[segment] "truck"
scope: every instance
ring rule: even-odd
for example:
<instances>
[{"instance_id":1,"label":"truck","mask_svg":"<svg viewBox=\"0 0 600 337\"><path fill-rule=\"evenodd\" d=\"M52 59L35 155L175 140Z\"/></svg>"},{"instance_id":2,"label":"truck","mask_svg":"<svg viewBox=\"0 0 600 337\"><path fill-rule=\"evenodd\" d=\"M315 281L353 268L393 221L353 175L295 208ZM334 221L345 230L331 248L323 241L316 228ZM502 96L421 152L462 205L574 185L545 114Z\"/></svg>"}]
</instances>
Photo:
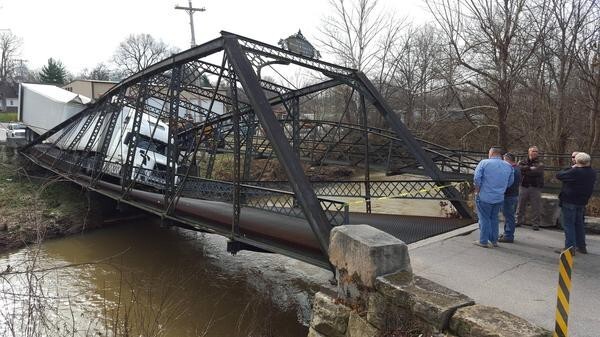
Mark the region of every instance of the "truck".
<instances>
[{"instance_id":1,"label":"truck","mask_svg":"<svg viewBox=\"0 0 600 337\"><path fill-rule=\"evenodd\" d=\"M165 175L167 168L167 159L166 154L168 134L168 125L145 112L141 115L141 122L133 160L133 168L130 179L138 183L158 188L163 188L165 184ZM129 146L134 139L132 131L134 121L135 109L125 106L118 113L117 119L111 135L104 160L101 166L103 172L112 176L122 178L124 166L126 162ZM102 146L100 134L95 137L93 143L88 144L93 136L93 129L97 126L100 114L91 115L92 120L88 123L89 125L80 136L79 141L75 142L77 135L81 133L87 117L83 118L55 145L64 151L75 154L86 159L93 159L102 158L99 154ZM100 126L101 134L108 126L109 118L105 118ZM87 173L91 173L91 166L87 166Z\"/></svg>"},{"instance_id":2,"label":"truck","mask_svg":"<svg viewBox=\"0 0 600 337\"><path fill-rule=\"evenodd\" d=\"M35 137L44 133L87 107L90 100L85 97L54 86L31 84L22 84L20 90L21 105L19 111L19 118L28 129L29 134ZM141 123L135 150L131 178L134 182L157 188L164 188L167 165L166 153L168 134L168 125L145 111L141 117ZM44 142L53 145L67 153L83 157L82 164L91 163L93 158L100 158L102 132L94 137L93 131L99 120L101 114L93 114L87 128L80 136L79 141L73 142L82 131L88 117L80 118L76 125L58 132ZM101 168L104 173L122 179L124 165L127 159L128 148L133 138L132 132L135 109L124 105L118 114ZM104 118L100 130L105 130L108 125L109 118ZM89 174L92 166L87 166L86 169ZM88 145L93 136L94 142ZM62 137L63 131L67 133Z\"/></svg>"}]
</instances>

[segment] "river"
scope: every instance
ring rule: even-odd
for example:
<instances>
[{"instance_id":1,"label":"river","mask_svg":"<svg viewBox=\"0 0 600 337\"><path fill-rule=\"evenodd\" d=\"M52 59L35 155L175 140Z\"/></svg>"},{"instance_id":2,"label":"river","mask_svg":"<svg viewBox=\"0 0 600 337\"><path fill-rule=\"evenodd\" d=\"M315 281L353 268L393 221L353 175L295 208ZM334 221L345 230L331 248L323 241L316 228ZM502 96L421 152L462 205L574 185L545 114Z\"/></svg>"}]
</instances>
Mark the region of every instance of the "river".
<instances>
[{"instance_id":1,"label":"river","mask_svg":"<svg viewBox=\"0 0 600 337\"><path fill-rule=\"evenodd\" d=\"M330 272L279 255L243 252L233 257L225 251L226 239L218 236L194 232L176 228L161 228L150 220L137 220L59 239L51 240L39 245L0 255L0 336L153 336L177 337L188 336L249 336L306 337L308 330L306 326L310 318L310 304L315 291L332 276Z\"/></svg>"}]
</instances>

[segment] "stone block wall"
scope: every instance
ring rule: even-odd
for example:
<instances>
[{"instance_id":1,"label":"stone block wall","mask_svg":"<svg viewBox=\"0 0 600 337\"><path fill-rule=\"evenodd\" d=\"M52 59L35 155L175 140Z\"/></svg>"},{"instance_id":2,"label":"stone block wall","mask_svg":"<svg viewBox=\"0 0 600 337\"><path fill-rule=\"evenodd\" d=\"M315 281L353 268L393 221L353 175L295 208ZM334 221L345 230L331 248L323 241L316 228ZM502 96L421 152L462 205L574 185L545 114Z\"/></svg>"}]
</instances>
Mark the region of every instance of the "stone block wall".
<instances>
[{"instance_id":1,"label":"stone block wall","mask_svg":"<svg viewBox=\"0 0 600 337\"><path fill-rule=\"evenodd\" d=\"M445 336L460 337L540 337L551 336L549 332L532 324L521 318L493 307L478 305L469 297L424 278L412 274L406 245L402 241L369 226L343 226L332 230L330 248L331 263L335 266L338 285L337 289L324 289L315 295L308 337L359 337L406 336L441 337Z\"/></svg>"},{"instance_id":2,"label":"stone block wall","mask_svg":"<svg viewBox=\"0 0 600 337\"><path fill-rule=\"evenodd\" d=\"M585 228L587 233L594 234L600 234L600 217L585 217Z\"/></svg>"},{"instance_id":3,"label":"stone block wall","mask_svg":"<svg viewBox=\"0 0 600 337\"><path fill-rule=\"evenodd\" d=\"M551 194L542 194L541 220L540 227L555 227L558 225L560 216L560 210L558 196ZM526 211L525 224L532 224L532 216L531 205L527 205ZM505 221L501 211L499 215L501 221Z\"/></svg>"}]
</instances>

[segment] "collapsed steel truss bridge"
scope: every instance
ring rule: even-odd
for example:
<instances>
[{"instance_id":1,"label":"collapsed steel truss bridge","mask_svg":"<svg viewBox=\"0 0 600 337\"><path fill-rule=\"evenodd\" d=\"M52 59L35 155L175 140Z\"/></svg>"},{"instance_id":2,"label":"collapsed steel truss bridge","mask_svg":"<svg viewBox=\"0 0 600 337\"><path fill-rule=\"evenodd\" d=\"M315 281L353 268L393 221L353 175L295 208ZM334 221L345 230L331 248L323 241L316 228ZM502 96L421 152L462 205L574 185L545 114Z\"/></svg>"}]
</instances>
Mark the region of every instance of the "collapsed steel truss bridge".
<instances>
[{"instance_id":1,"label":"collapsed steel truss bridge","mask_svg":"<svg viewBox=\"0 0 600 337\"><path fill-rule=\"evenodd\" d=\"M88 108L66 120L21 149L22 153L36 163L89 189L153 213L176 224L194 229L222 234L230 238L228 249L233 252L243 249L280 253L328 268L327 252L329 233L333 226L358 223L370 224L411 242L467 224L472 218L465 201L470 187L455 177L465 172L464 160L450 150L415 138L362 72L310 58L231 33L223 32L218 38L168 58L122 81ZM445 200L451 203L460 219L399 216L371 213L371 200L381 197ZM312 181L305 172L308 164L317 170L327 165L359 167L364 173L363 180ZM280 68L293 67L312 73L310 84L295 86L287 80L287 86L260 77L261 70L275 69L275 65ZM333 90L346 93L343 111L329 118L316 118L314 110L320 95ZM414 172L428 179L419 180L371 180L371 170ZM365 212L350 212L348 204L339 197L362 198ZM268 165L275 165L283 171L286 179L264 179ZM226 178L216 175L216 167L228 166ZM349 109L353 109L358 121L352 123L347 117ZM201 79L209 76L213 86L203 88ZM374 127L371 120L382 120L387 127Z\"/></svg>"}]
</instances>

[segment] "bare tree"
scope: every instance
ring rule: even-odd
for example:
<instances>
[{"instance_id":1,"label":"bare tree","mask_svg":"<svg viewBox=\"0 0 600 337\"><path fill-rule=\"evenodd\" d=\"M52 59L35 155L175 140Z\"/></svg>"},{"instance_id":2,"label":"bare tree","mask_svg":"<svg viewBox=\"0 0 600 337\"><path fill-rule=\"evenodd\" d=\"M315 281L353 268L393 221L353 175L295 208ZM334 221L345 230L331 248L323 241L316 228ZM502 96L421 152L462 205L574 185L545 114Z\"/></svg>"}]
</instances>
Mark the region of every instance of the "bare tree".
<instances>
[{"instance_id":1,"label":"bare tree","mask_svg":"<svg viewBox=\"0 0 600 337\"><path fill-rule=\"evenodd\" d=\"M437 76L435 66L440 61L441 53L441 43L437 38L437 33L434 27L426 25L419 27L411 27L403 36L401 43L396 49L395 58L393 64L394 71L393 76L393 82L400 91L401 100L405 108L405 121L408 126L414 126L416 109L418 104L417 100L421 100L421 113L427 108L426 95Z\"/></svg>"},{"instance_id":2,"label":"bare tree","mask_svg":"<svg viewBox=\"0 0 600 337\"><path fill-rule=\"evenodd\" d=\"M131 35L121 42L113 57L113 61L117 66L124 76L128 76L138 72L143 69L171 55L175 50L162 41L154 39L150 34L140 34L138 35Z\"/></svg>"},{"instance_id":3,"label":"bare tree","mask_svg":"<svg viewBox=\"0 0 600 337\"><path fill-rule=\"evenodd\" d=\"M399 35L405 24L405 19L399 17L393 12L388 12L380 5L378 0L329 0L330 14L322 19L322 23L319 29L321 34L318 38L322 51L333 56L340 65L356 69L375 79L374 82L385 98L389 99L393 93L393 89L390 85L395 69L393 62L395 45L399 39ZM339 100L348 112L344 116L345 121L358 120L358 94L347 90L340 90L336 93L345 97ZM374 123L381 123L381 117Z\"/></svg>"},{"instance_id":4,"label":"bare tree","mask_svg":"<svg viewBox=\"0 0 600 337\"><path fill-rule=\"evenodd\" d=\"M115 71L111 69L105 64L101 62L96 65L95 67L90 70L86 68L81 73L78 77L82 79L96 80L100 80L107 81L113 79Z\"/></svg>"},{"instance_id":5,"label":"bare tree","mask_svg":"<svg viewBox=\"0 0 600 337\"><path fill-rule=\"evenodd\" d=\"M319 28L321 35L318 39L324 50L332 55L345 66L357 69L366 73L370 73L378 69L378 62L386 60L385 53L390 51L389 45L394 42L399 30L404 25L404 20L398 19L395 15L383 13L378 0L329 0L331 15L322 19L322 24Z\"/></svg>"},{"instance_id":6,"label":"bare tree","mask_svg":"<svg viewBox=\"0 0 600 337\"><path fill-rule=\"evenodd\" d=\"M21 39L15 35L11 32L2 32L0 35L0 83L4 83L8 80L14 78L14 71L17 65L16 58L22 43Z\"/></svg>"},{"instance_id":7,"label":"bare tree","mask_svg":"<svg viewBox=\"0 0 600 337\"><path fill-rule=\"evenodd\" d=\"M577 61L579 78L581 81L581 91L583 95L583 106L589 110L587 121L588 132L587 133L586 147L589 153L595 153L599 151L600 147L600 14L596 11L592 16L593 20L589 20L595 24L587 27L585 36L588 37L587 43L581 43L578 52Z\"/></svg>"},{"instance_id":8,"label":"bare tree","mask_svg":"<svg viewBox=\"0 0 600 337\"><path fill-rule=\"evenodd\" d=\"M497 108L495 123L498 125L498 144L506 148L510 143L507 126L507 119L512 108L512 95L519 82L520 74L528 65L528 61L539 46L545 30L547 10L543 1L538 5L536 1L526 0L426 0L427 5L437 21L450 45L453 56L458 64L466 73L467 83L489 99Z\"/></svg>"},{"instance_id":9,"label":"bare tree","mask_svg":"<svg viewBox=\"0 0 600 337\"><path fill-rule=\"evenodd\" d=\"M580 45L586 45L588 37L583 34L585 25L590 23L590 16L597 5L595 0L550 0L550 7L551 19L548 26L547 33L543 41L544 59L546 63L549 77L556 92L551 99L551 116L550 121L552 140L552 150L557 153L562 153L566 152L567 143L572 130L568 129L571 124L569 119L578 118L579 112L575 111L574 98L569 92L573 87L573 83L576 79L572 74L577 65L577 50Z\"/></svg>"}]
</instances>

